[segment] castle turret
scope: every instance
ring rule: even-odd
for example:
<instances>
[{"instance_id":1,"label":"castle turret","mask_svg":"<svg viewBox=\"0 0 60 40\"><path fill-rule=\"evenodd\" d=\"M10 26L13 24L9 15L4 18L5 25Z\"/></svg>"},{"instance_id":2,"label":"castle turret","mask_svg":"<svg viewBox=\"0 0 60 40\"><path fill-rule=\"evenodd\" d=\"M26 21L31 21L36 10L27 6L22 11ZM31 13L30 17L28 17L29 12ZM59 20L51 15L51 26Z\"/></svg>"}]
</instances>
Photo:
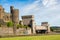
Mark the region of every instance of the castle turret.
<instances>
[{"instance_id":1,"label":"castle turret","mask_svg":"<svg viewBox=\"0 0 60 40\"><path fill-rule=\"evenodd\" d=\"M19 24L19 10L18 9L14 9L14 7L12 6L10 6L11 15L11 19L14 24L13 27L13 31L15 35L16 33L16 25Z\"/></svg>"},{"instance_id":2,"label":"castle turret","mask_svg":"<svg viewBox=\"0 0 60 40\"><path fill-rule=\"evenodd\" d=\"M18 9L14 9L14 7L12 5L10 8L11 14L11 18L12 22L13 22L17 24L19 23L19 10Z\"/></svg>"},{"instance_id":3,"label":"castle turret","mask_svg":"<svg viewBox=\"0 0 60 40\"><path fill-rule=\"evenodd\" d=\"M0 19L3 19L4 17L4 9L0 4Z\"/></svg>"},{"instance_id":4,"label":"castle turret","mask_svg":"<svg viewBox=\"0 0 60 40\"><path fill-rule=\"evenodd\" d=\"M11 15L10 18L11 16L11 20L13 23L13 19L14 7L12 6L10 6L10 11Z\"/></svg>"},{"instance_id":5,"label":"castle turret","mask_svg":"<svg viewBox=\"0 0 60 40\"><path fill-rule=\"evenodd\" d=\"M10 6L10 11L12 15L14 8L13 6Z\"/></svg>"}]
</instances>

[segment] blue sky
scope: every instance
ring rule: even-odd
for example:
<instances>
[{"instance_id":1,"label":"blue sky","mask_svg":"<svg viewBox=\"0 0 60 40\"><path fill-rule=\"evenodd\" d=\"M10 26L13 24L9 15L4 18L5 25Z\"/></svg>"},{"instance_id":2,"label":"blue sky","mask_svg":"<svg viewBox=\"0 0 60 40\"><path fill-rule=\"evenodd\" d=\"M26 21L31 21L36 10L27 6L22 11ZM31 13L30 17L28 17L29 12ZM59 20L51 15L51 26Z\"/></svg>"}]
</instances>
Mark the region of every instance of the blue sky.
<instances>
[{"instance_id":1,"label":"blue sky","mask_svg":"<svg viewBox=\"0 0 60 40\"><path fill-rule=\"evenodd\" d=\"M10 12L10 7L12 4L15 8L19 9L19 14L20 12L19 19L21 19L21 16L26 15L34 15L35 17L35 19L36 25L40 25L42 21L43 22L46 22L44 21L49 22L50 25L53 26L60 26L60 0L0 0L0 5L2 5L5 9L6 12Z\"/></svg>"}]
</instances>

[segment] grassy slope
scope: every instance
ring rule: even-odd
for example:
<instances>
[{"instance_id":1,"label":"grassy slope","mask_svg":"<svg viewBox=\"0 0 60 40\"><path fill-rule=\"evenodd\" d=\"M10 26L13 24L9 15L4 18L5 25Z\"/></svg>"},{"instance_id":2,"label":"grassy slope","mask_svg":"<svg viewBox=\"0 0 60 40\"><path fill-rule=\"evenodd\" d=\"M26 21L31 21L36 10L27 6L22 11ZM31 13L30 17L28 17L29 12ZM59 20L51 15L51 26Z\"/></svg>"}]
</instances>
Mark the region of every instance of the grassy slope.
<instances>
[{"instance_id":1,"label":"grassy slope","mask_svg":"<svg viewBox=\"0 0 60 40\"><path fill-rule=\"evenodd\" d=\"M0 38L0 40L60 40L60 35L46 35L44 36L29 36L21 37L17 37L5 38Z\"/></svg>"}]
</instances>

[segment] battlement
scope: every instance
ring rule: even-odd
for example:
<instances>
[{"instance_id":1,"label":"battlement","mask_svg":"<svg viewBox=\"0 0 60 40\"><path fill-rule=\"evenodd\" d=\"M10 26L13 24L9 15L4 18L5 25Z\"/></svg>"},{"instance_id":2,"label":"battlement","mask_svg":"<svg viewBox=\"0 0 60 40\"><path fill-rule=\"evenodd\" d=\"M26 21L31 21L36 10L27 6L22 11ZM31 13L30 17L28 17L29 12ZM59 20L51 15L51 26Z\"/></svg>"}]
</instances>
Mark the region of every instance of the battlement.
<instances>
[{"instance_id":1,"label":"battlement","mask_svg":"<svg viewBox=\"0 0 60 40\"><path fill-rule=\"evenodd\" d=\"M22 19L30 18L34 18L34 16L32 15L24 15L26 16L22 16Z\"/></svg>"}]
</instances>

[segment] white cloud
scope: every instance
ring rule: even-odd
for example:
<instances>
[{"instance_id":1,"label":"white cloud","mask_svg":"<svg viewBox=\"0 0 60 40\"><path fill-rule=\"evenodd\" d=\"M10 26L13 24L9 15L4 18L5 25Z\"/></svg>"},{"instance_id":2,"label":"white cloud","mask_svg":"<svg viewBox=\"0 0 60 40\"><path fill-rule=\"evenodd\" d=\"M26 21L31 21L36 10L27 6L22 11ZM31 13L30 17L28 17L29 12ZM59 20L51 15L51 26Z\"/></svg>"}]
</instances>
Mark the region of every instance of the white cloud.
<instances>
[{"instance_id":1,"label":"white cloud","mask_svg":"<svg viewBox=\"0 0 60 40\"><path fill-rule=\"evenodd\" d=\"M28 5L24 7L22 11L25 13L28 13L34 10L38 10L38 2L40 1L37 1L33 2L33 3Z\"/></svg>"},{"instance_id":2,"label":"white cloud","mask_svg":"<svg viewBox=\"0 0 60 40\"><path fill-rule=\"evenodd\" d=\"M53 10L57 9L57 5L58 7L56 0L43 0L42 3L40 4L39 2L42 0L38 0L36 1L31 4L25 6L22 11L27 14L30 13L31 13L35 12L36 14L36 11L47 10ZM45 6L42 6L40 7L41 4Z\"/></svg>"},{"instance_id":3,"label":"white cloud","mask_svg":"<svg viewBox=\"0 0 60 40\"><path fill-rule=\"evenodd\" d=\"M41 3L43 3L43 5L47 5L47 4L49 0L45 0Z\"/></svg>"},{"instance_id":4,"label":"white cloud","mask_svg":"<svg viewBox=\"0 0 60 40\"><path fill-rule=\"evenodd\" d=\"M59 12L60 8L60 4L57 4L59 3L55 0L42 0L41 4L42 4L40 7L40 0L38 0L36 1L31 4L25 6L22 11L23 13L21 14L25 15L30 14L35 15L35 20L37 24L39 24L43 21L47 21L52 25L56 24L59 25L60 23L58 23L58 20L60 20L60 10ZM42 5L43 5L43 6L42 7Z\"/></svg>"},{"instance_id":5,"label":"white cloud","mask_svg":"<svg viewBox=\"0 0 60 40\"><path fill-rule=\"evenodd\" d=\"M43 2L42 2L44 6L49 7L54 6L58 3L56 1L58 0L43 0Z\"/></svg>"}]
</instances>

